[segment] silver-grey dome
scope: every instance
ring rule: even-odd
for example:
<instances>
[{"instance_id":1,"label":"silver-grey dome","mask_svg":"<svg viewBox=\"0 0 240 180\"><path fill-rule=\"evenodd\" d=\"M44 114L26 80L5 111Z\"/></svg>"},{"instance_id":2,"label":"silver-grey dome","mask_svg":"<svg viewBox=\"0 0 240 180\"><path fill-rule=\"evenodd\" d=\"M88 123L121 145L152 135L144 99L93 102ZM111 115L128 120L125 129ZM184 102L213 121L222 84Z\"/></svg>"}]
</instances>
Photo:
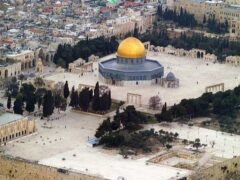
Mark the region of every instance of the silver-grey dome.
<instances>
[{"instance_id":1,"label":"silver-grey dome","mask_svg":"<svg viewBox=\"0 0 240 180\"><path fill-rule=\"evenodd\" d=\"M175 75L171 72L169 72L166 77L166 80L169 81L175 81L176 79Z\"/></svg>"}]
</instances>

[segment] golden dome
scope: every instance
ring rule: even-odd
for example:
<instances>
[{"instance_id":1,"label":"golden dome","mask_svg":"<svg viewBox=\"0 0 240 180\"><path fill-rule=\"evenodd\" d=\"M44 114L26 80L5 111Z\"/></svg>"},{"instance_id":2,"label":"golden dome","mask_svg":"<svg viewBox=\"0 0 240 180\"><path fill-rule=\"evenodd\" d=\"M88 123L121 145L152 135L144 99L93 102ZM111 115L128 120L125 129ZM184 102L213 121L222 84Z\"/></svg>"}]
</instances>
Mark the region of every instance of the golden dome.
<instances>
[{"instance_id":1,"label":"golden dome","mask_svg":"<svg viewBox=\"0 0 240 180\"><path fill-rule=\"evenodd\" d=\"M117 52L117 56L124 58L141 58L146 56L146 53L145 48L142 42L136 38L132 37L129 37L125 39L119 44Z\"/></svg>"}]
</instances>

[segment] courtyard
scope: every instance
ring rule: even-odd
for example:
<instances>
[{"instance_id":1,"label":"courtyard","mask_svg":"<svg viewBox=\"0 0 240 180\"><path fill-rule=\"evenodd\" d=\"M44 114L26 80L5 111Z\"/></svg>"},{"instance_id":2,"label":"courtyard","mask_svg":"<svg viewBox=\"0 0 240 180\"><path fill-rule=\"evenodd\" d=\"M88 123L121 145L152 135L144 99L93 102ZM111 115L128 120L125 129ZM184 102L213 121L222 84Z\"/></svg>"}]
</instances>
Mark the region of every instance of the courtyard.
<instances>
[{"instance_id":1,"label":"courtyard","mask_svg":"<svg viewBox=\"0 0 240 180\"><path fill-rule=\"evenodd\" d=\"M118 177L124 177L131 180L138 179L146 180L146 177L153 179L166 180L171 178L182 177L190 173L192 171L172 167L165 165L146 164L147 160L152 158L153 155L149 155L137 158L138 159L125 159L114 150L106 150L101 147L91 147L86 143L88 139L93 137L96 129L101 121L101 117L90 115L76 113L68 110L66 113L56 114L52 116L56 119L52 121L38 120L38 133L33 134L10 142L5 146L2 147L6 154L16 157L20 157L28 160L37 161L41 164L52 166L60 168L65 168L70 170L98 176L110 179L118 179Z\"/></svg>"},{"instance_id":2,"label":"courtyard","mask_svg":"<svg viewBox=\"0 0 240 180\"><path fill-rule=\"evenodd\" d=\"M239 67L235 67L230 65L203 61L203 60L184 57L179 57L171 55L164 54L160 54L156 55L152 53L148 53L148 58L158 60L164 67L164 77L169 72L173 72L180 81L180 87L175 89L171 88L164 88L158 85L146 86L143 85L139 86L117 86L109 85L112 93L112 98L119 100L126 101L127 97L127 93L131 93L138 94L142 96L142 105L148 105L149 98L155 95L159 95L163 102L167 102L169 106L175 104L173 103L178 103L181 99L198 97L205 92L205 87L210 86L215 84L224 83L226 89L230 89L236 87L240 82ZM94 61L94 72L82 76L78 74L68 73L53 74L45 77L45 79L50 80L57 82L64 82L67 80L71 88L74 84L75 88L80 84L84 84L94 86L97 81L103 84L98 77L98 63ZM110 57L108 56L101 59L102 61Z\"/></svg>"},{"instance_id":3,"label":"courtyard","mask_svg":"<svg viewBox=\"0 0 240 180\"><path fill-rule=\"evenodd\" d=\"M213 130L194 126L190 126L183 124L175 123L171 123L167 126L166 126L162 124L146 125L145 128L148 129L154 128L157 132L158 131L162 129L165 131L173 132L177 132L179 134L179 138L182 139L186 139L190 141L194 141L195 139L199 138L201 143L206 144L207 144L207 146L205 150L210 154L215 155L213 156L229 159L240 155L240 136L238 135ZM214 140L215 144L212 148L211 144Z\"/></svg>"}]
</instances>

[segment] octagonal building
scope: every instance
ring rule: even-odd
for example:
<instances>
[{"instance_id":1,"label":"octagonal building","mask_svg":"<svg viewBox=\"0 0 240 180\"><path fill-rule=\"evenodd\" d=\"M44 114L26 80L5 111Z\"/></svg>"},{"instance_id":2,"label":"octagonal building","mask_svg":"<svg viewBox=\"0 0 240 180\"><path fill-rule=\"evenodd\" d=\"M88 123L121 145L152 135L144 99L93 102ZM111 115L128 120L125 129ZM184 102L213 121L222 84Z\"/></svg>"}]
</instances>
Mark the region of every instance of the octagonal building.
<instances>
[{"instance_id":1,"label":"octagonal building","mask_svg":"<svg viewBox=\"0 0 240 180\"><path fill-rule=\"evenodd\" d=\"M99 62L99 76L105 83L115 85L146 85L157 84L164 75L164 67L156 60L146 58L146 51L144 46L142 42L136 38L132 37L128 37L120 43L117 50L116 57L115 57Z\"/></svg>"}]
</instances>

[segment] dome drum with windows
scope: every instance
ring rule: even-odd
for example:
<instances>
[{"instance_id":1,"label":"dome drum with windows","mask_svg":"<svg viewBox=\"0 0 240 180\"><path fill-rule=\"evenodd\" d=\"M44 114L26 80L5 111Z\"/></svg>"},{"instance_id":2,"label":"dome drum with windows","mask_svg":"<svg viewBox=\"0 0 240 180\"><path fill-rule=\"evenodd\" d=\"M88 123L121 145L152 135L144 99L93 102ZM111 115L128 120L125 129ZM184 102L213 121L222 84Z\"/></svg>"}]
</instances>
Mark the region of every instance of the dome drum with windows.
<instances>
[{"instance_id":1,"label":"dome drum with windows","mask_svg":"<svg viewBox=\"0 0 240 180\"><path fill-rule=\"evenodd\" d=\"M129 37L122 41L119 45L116 54L116 56L111 58L104 61L99 62L99 73L104 79L113 84L117 81L130 82L135 82L135 84L139 84L143 81L152 81L157 82L159 78L163 76L164 72L164 68L157 60L149 59L146 56L147 54L143 43L138 39L133 37Z\"/></svg>"}]
</instances>

